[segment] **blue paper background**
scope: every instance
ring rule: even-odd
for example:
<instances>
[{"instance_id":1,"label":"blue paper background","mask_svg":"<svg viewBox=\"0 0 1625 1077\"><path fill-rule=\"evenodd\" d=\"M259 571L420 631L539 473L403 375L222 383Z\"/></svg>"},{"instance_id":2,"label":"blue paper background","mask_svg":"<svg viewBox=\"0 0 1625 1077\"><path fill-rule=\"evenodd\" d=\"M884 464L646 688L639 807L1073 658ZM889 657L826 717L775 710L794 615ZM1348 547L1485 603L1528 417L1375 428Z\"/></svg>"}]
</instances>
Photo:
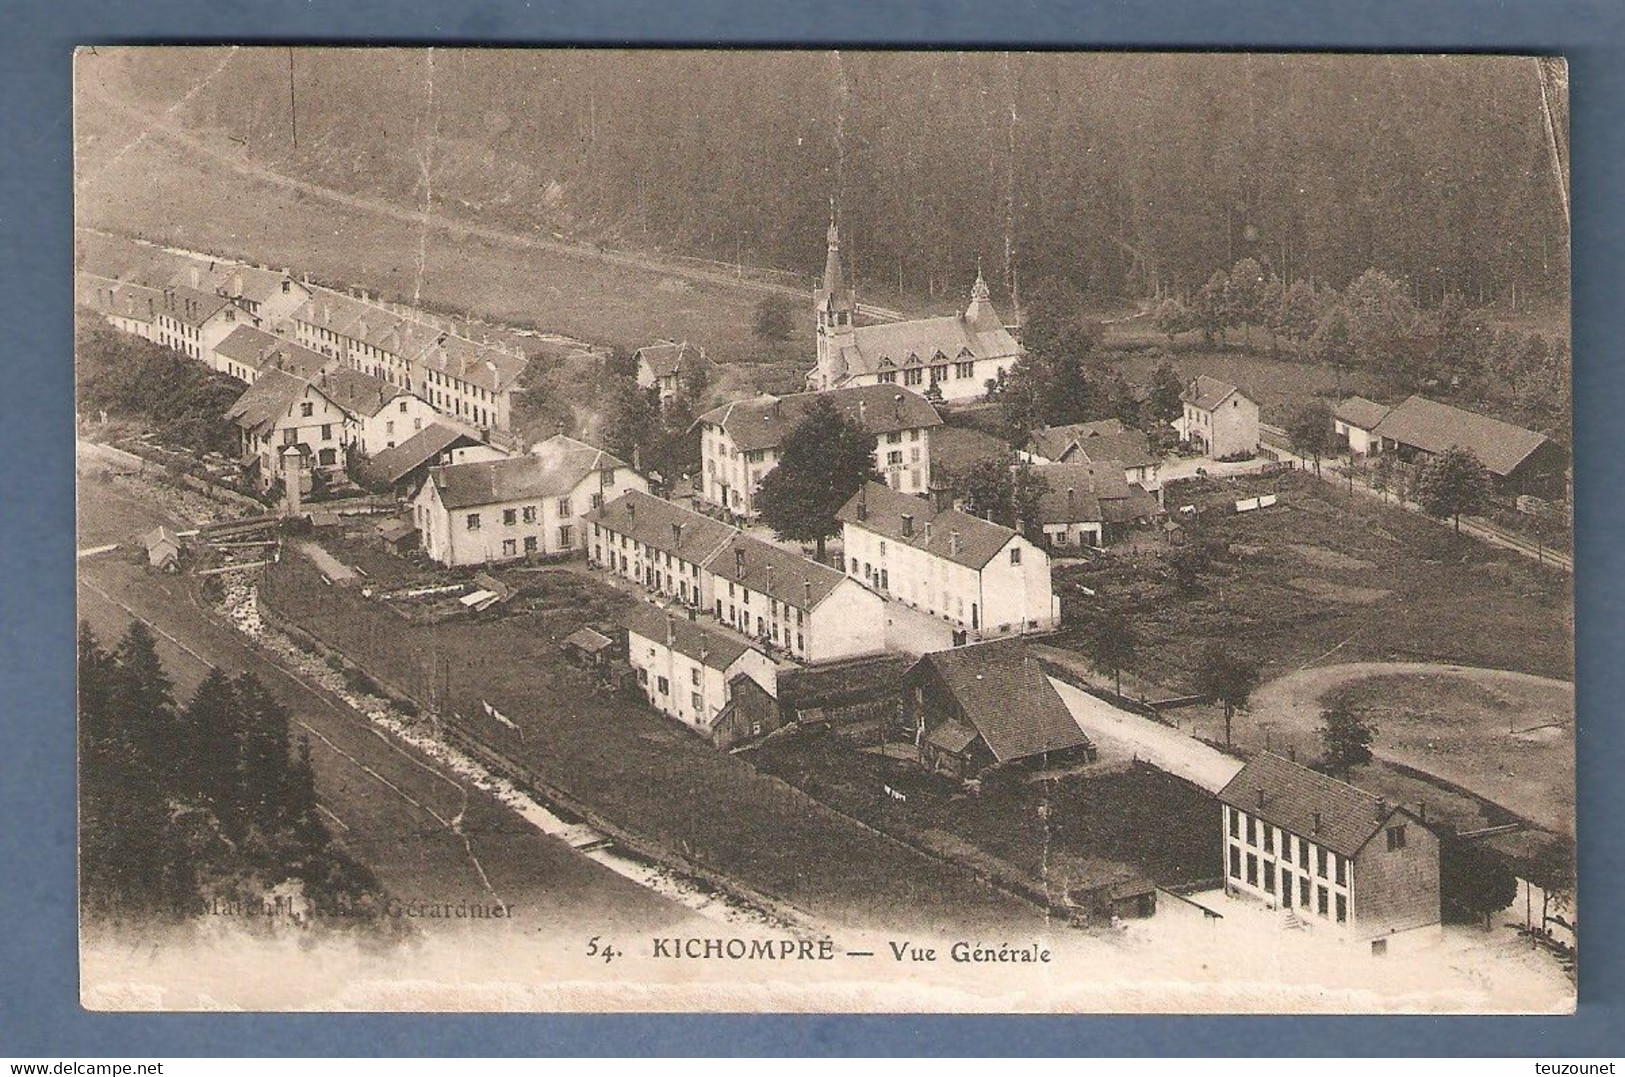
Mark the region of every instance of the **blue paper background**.
<instances>
[{"instance_id":1,"label":"blue paper background","mask_svg":"<svg viewBox=\"0 0 1625 1077\"><path fill-rule=\"evenodd\" d=\"M1622 1039L1621 853L1621 668L1620 441L1616 432L1625 397L1618 361L1622 334L1625 129L1625 4L1598 2L1269 3L1248 1L1070 4L976 0L883 4L846 0L774 5L733 2L443 3L244 4L151 1L125 5L68 1L3 7L0 81L0 360L6 375L0 409L0 807L0 1056L608 1054L804 1054L1527 1055L1562 1057L1618 1053ZM809 44L928 46L1271 48L1541 52L1568 56L1572 97L1576 482L1581 894L1585 931L1577 1018L1168 1018L95 1015L78 1009L74 887L71 259L71 49L78 43L272 41L346 42Z\"/></svg>"}]
</instances>

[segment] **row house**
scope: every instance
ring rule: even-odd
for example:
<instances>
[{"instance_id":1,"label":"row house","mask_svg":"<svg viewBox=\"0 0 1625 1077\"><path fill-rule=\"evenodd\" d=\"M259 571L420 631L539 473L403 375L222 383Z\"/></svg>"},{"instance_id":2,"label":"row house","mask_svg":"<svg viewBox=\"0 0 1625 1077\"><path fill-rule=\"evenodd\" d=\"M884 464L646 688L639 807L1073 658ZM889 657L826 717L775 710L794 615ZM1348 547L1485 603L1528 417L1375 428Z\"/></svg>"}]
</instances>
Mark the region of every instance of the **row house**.
<instances>
[{"instance_id":1,"label":"row house","mask_svg":"<svg viewBox=\"0 0 1625 1077\"><path fill-rule=\"evenodd\" d=\"M347 365L421 396L440 412L482 428L507 430L511 422L511 396L528 362L524 356L499 345L469 340L423 318L321 288L293 314L294 335L300 344L344 361Z\"/></svg>"},{"instance_id":2,"label":"row house","mask_svg":"<svg viewBox=\"0 0 1625 1077\"><path fill-rule=\"evenodd\" d=\"M263 371L275 369L309 380L315 380L339 367L339 360L321 354L253 326L243 325L233 330L215 348L215 369L251 385Z\"/></svg>"},{"instance_id":3,"label":"row house","mask_svg":"<svg viewBox=\"0 0 1625 1077\"><path fill-rule=\"evenodd\" d=\"M844 553L848 575L891 597L946 620L955 627L955 642L1050 629L1059 624L1059 598L1053 594L1049 554L1014 530L951 508L943 497L930 500L910 495L869 481L836 514L843 527Z\"/></svg>"},{"instance_id":4,"label":"row house","mask_svg":"<svg viewBox=\"0 0 1625 1077\"><path fill-rule=\"evenodd\" d=\"M76 279L78 304L95 312L115 329L155 342L158 338L157 320L159 308L165 298L162 290L96 274L80 273Z\"/></svg>"},{"instance_id":5,"label":"row house","mask_svg":"<svg viewBox=\"0 0 1625 1077\"><path fill-rule=\"evenodd\" d=\"M1034 524L1042 531L1050 548L1064 550L1104 546L1122 539L1131 528L1146 526L1162 512L1158 500L1138 484L1126 482L1117 461L1089 462L1039 465L1029 472L1039 486Z\"/></svg>"},{"instance_id":6,"label":"row house","mask_svg":"<svg viewBox=\"0 0 1625 1077\"><path fill-rule=\"evenodd\" d=\"M171 287L185 287L218 295L229 299L264 324L271 326L279 326L310 298L310 290L286 271L224 261L195 260L174 274L169 283Z\"/></svg>"},{"instance_id":7,"label":"row house","mask_svg":"<svg viewBox=\"0 0 1625 1077\"><path fill-rule=\"evenodd\" d=\"M430 558L444 565L475 565L538 556L569 554L584 547L583 515L632 489L646 490L647 482L623 461L605 451L560 434L539 443L528 453L510 458L434 467L412 501L413 515L423 550Z\"/></svg>"},{"instance_id":8,"label":"row house","mask_svg":"<svg viewBox=\"0 0 1625 1077\"><path fill-rule=\"evenodd\" d=\"M630 491L588 513L583 522L587 529L587 553L589 562L692 609L710 608L704 590L702 565L738 532L734 527L643 491Z\"/></svg>"},{"instance_id":9,"label":"row house","mask_svg":"<svg viewBox=\"0 0 1625 1077\"><path fill-rule=\"evenodd\" d=\"M370 489L391 491L398 499L407 500L419 489L433 467L461 463L487 462L517 455L515 451L487 440L479 430L436 415L432 421L394 446L370 455L361 463L357 473L360 481Z\"/></svg>"},{"instance_id":10,"label":"row house","mask_svg":"<svg viewBox=\"0 0 1625 1077\"><path fill-rule=\"evenodd\" d=\"M822 392L760 397L728 404L704 413L695 423L701 428L702 498L748 520L758 515L755 497L761 479L777 465L785 438L801 423L815 402L826 402L875 439L874 467L894 489L921 494L931 487L931 433L943 423L935 408L920 394L887 386L870 385Z\"/></svg>"},{"instance_id":11,"label":"row house","mask_svg":"<svg viewBox=\"0 0 1625 1077\"><path fill-rule=\"evenodd\" d=\"M1430 937L1441 922L1439 840L1420 816L1355 787L1266 751L1252 758L1219 793L1225 891L1284 911L1292 921L1366 943L1374 955Z\"/></svg>"},{"instance_id":12,"label":"row house","mask_svg":"<svg viewBox=\"0 0 1625 1077\"><path fill-rule=\"evenodd\" d=\"M288 479L287 468L298 467L301 490L308 490L313 474L320 472L336 477L345 467L348 448L357 436L348 414L315 383L282 370L272 369L263 371L225 413L238 428L240 461L256 470L259 483L267 490Z\"/></svg>"},{"instance_id":13,"label":"row house","mask_svg":"<svg viewBox=\"0 0 1625 1077\"><path fill-rule=\"evenodd\" d=\"M1526 493L1555 499L1566 496L1568 452L1562 445L1533 430L1415 395L1390 409L1386 409L1369 432L1368 451L1395 455L1402 461L1416 464L1455 448L1470 450L1488 472L1496 490L1505 494ZM1357 443L1352 428L1349 437L1351 448Z\"/></svg>"},{"instance_id":14,"label":"row house","mask_svg":"<svg viewBox=\"0 0 1625 1077\"><path fill-rule=\"evenodd\" d=\"M979 270L971 292L970 304L961 314L863 326L854 324L858 306L854 289L845 284L838 229L832 219L828 233L825 271L814 292L817 350L817 363L806 379L809 390L822 391L863 385L900 386L924 393L934 389L946 402L981 398L1016 363L1023 350L995 309L986 283Z\"/></svg>"},{"instance_id":15,"label":"row house","mask_svg":"<svg viewBox=\"0 0 1625 1077\"><path fill-rule=\"evenodd\" d=\"M185 287L166 289L155 314L156 342L204 363L214 369L220 368L215 349L233 330L242 325L257 325L256 319L227 298Z\"/></svg>"},{"instance_id":16,"label":"row house","mask_svg":"<svg viewBox=\"0 0 1625 1077\"><path fill-rule=\"evenodd\" d=\"M634 602L623 614L621 622L627 633L627 658L650 705L725 748L737 739L727 716L737 703L750 694L777 700L777 671L775 663L764 651L739 636L657 608L642 602ZM744 729L745 737L767 731L759 726Z\"/></svg>"},{"instance_id":17,"label":"row house","mask_svg":"<svg viewBox=\"0 0 1625 1077\"><path fill-rule=\"evenodd\" d=\"M795 661L811 664L885 651L884 600L873 590L823 564L748 535L736 532L702 564L702 597L710 602L715 618L744 635L787 653Z\"/></svg>"}]
</instances>

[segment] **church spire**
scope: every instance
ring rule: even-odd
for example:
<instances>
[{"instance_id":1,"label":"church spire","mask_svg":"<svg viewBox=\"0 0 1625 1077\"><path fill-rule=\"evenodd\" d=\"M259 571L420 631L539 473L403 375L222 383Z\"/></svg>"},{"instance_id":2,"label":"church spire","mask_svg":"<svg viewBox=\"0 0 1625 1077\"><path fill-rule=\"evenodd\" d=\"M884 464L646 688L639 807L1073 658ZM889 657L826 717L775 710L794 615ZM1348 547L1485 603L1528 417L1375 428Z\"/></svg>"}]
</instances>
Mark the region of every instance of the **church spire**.
<instances>
[{"instance_id":1,"label":"church spire","mask_svg":"<svg viewBox=\"0 0 1625 1077\"><path fill-rule=\"evenodd\" d=\"M990 290L984 278L979 258L977 276L971 292L971 301L964 315L965 321L978 328L991 328L998 323L998 317L991 301Z\"/></svg>"},{"instance_id":2,"label":"church spire","mask_svg":"<svg viewBox=\"0 0 1625 1077\"><path fill-rule=\"evenodd\" d=\"M825 271L822 284L825 301L838 307L842 305L846 298L840 251L840 243L835 199L831 197L830 202L830 221L827 233L827 254Z\"/></svg>"}]
</instances>

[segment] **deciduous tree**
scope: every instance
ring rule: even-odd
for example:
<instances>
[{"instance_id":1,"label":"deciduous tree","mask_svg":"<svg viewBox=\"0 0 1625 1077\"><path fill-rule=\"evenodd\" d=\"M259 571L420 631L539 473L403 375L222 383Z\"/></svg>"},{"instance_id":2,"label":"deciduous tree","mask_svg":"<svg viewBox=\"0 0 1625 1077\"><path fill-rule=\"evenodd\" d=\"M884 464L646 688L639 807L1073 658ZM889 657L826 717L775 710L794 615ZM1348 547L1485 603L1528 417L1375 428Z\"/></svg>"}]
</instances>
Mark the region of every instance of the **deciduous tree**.
<instances>
[{"instance_id":1,"label":"deciduous tree","mask_svg":"<svg viewBox=\"0 0 1625 1077\"><path fill-rule=\"evenodd\" d=\"M816 543L818 559L824 559L826 540L840 530L835 514L865 481L879 478L874 468L874 437L847 418L826 399L815 400L797 426L786 436L778 464L762 480L755 499L762 519L783 539Z\"/></svg>"},{"instance_id":2,"label":"deciduous tree","mask_svg":"<svg viewBox=\"0 0 1625 1077\"><path fill-rule=\"evenodd\" d=\"M1220 644L1214 643L1205 648L1196 671L1195 682L1197 691L1223 705L1225 718L1225 740L1228 747L1232 741L1232 723L1235 712L1246 709L1253 692L1259 684L1261 666L1257 661L1234 655Z\"/></svg>"},{"instance_id":3,"label":"deciduous tree","mask_svg":"<svg viewBox=\"0 0 1625 1077\"><path fill-rule=\"evenodd\" d=\"M1425 511L1437 517L1452 519L1455 529L1459 534L1461 515L1480 512L1486 503L1490 490L1490 479L1488 471L1471 450L1457 446L1427 459L1416 476L1414 491L1417 500Z\"/></svg>"},{"instance_id":4,"label":"deciduous tree","mask_svg":"<svg viewBox=\"0 0 1625 1077\"><path fill-rule=\"evenodd\" d=\"M1379 730L1367 721L1367 716L1344 700L1338 700L1323 709L1320 716L1321 724L1318 730L1322 747L1318 767L1328 773L1345 777L1353 767L1369 763L1372 759L1371 746Z\"/></svg>"}]
</instances>

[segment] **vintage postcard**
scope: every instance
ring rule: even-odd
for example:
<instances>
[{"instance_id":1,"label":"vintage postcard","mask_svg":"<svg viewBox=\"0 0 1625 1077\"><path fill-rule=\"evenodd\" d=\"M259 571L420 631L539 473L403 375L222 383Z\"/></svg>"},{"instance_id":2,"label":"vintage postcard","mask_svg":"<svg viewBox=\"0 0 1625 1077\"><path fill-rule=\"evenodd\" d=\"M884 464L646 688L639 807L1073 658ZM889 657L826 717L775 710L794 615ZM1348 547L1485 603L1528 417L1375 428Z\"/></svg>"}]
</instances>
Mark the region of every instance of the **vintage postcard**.
<instances>
[{"instance_id":1,"label":"vintage postcard","mask_svg":"<svg viewBox=\"0 0 1625 1077\"><path fill-rule=\"evenodd\" d=\"M85 46L74 62L81 998L91 1010L400 1010L1567 1013L1577 999L1567 76L1562 59L1525 56Z\"/></svg>"}]
</instances>

